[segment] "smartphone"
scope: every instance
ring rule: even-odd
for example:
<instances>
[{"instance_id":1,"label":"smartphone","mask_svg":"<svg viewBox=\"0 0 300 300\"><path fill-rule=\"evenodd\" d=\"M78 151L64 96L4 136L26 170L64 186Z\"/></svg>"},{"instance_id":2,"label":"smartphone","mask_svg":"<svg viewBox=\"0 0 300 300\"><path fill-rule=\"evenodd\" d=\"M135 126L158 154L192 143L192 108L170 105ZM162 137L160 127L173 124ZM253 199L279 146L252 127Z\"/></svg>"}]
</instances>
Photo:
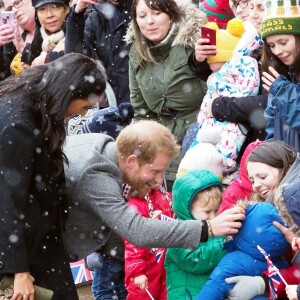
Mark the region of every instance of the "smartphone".
<instances>
[{"instance_id":1,"label":"smartphone","mask_svg":"<svg viewBox=\"0 0 300 300\"><path fill-rule=\"evenodd\" d=\"M206 44L208 45L212 45L216 46L216 33L215 29L203 26L201 28L201 38L209 39L209 43Z\"/></svg>"},{"instance_id":2,"label":"smartphone","mask_svg":"<svg viewBox=\"0 0 300 300\"><path fill-rule=\"evenodd\" d=\"M12 11L4 11L6 12L1 12L0 15L0 25L10 25L13 29L14 27L15 13Z\"/></svg>"}]
</instances>

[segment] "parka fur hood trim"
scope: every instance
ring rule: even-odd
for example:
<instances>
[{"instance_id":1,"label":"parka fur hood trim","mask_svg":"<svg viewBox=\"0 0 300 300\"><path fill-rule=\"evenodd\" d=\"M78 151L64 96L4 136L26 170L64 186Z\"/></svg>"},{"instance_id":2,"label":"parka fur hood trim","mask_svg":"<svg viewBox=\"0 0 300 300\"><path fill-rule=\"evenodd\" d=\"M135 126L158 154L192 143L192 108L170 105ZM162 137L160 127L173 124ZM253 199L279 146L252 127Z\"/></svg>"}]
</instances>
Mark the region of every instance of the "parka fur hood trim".
<instances>
[{"instance_id":1,"label":"parka fur hood trim","mask_svg":"<svg viewBox=\"0 0 300 300\"><path fill-rule=\"evenodd\" d=\"M284 197L283 196L283 192L286 185L282 185L284 186L279 186L274 192L274 194L271 200L271 202L278 210L279 214L282 219L286 224L291 231L297 236L300 237L300 229L293 219L286 206Z\"/></svg>"},{"instance_id":2,"label":"parka fur hood trim","mask_svg":"<svg viewBox=\"0 0 300 300\"><path fill-rule=\"evenodd\" d=\"M200 30L201 26L207 23L207 18L206 14L199 9L196 5L191 2L191 0L175 0L178 6L183 13L183 18L179 25L178 29L178 33L172 45L181 45L185 47L189 47L194 48L197 41L200 37ZM134 42L135 38L134 33L132 21L131 21L125 37L125 41L129 44Z\"/></svg>"},{"instance_id":3,"label":"parka fur hood trim","mask_svg":"<svg viewBox=\"0 0 300 300\"><path fill-rule=\"evenodd\" d=\"M234 206L235 207L239 207L244 209L244 210L248 209L246 208L251 205L262 201L252 200L247 199L243 200L241 199L239 200L238 200Z\"/></svg>"}]
</instances>

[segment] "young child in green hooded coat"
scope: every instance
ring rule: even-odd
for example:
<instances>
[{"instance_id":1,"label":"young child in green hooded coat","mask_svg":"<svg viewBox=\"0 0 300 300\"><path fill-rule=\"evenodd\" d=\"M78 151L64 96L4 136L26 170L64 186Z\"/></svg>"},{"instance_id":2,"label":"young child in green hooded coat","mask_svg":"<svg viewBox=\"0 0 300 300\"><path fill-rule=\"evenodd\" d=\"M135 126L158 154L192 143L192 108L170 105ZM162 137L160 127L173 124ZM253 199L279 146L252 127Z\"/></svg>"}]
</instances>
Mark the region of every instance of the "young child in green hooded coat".
<instances>
[{"instance_id":1,"label":"young child in green hooded coat","mask_svg":"<svg viewBox=\"0 0 300 300\"><path fill-rule=\"evenodd\" d=\"M215 217L219 208L221 202L222 188L222 183L219 177L208 170L199 169L189 170L180 177L176 179L172 190L174 211L179 220L207 220L210 234L210 236L207 242L200 242L197 249L168 248L165 259L165 267L167 275L167 289L168 299L193 299L200 291L208 279L213 270L226 253L223 249L224 238L220 237L213 237L213 233L208 221Z\"/></svg>"}]
</instances>

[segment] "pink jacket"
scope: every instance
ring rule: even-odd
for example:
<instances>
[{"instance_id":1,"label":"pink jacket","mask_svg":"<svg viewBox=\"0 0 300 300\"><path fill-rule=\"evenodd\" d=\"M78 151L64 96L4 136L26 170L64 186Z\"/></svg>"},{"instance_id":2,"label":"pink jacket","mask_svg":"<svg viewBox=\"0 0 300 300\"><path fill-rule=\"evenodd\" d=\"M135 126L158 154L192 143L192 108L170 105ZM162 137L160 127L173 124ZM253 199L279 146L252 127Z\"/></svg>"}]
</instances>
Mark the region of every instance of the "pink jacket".
<instances>
[{"instance_id":1,"label":"pink jacket","mask_svg":"<svg viewBox=\"0 0 300 300\"><path fill-rule=\"evenodd\" d=\"M248 174L246 166L246 162L248 157L253 150L259 145L263 143L262 141L256 141L251 143L247 146L241 159L239 173L239 177L233 180L223 193L222 200L218 213L220 213L236 204L237 201L241 199L249 198L253 192L252 185L248 177Z\"/></svg>"},{"instance_id":2,"label":"pink jacket","mask_svg":"<svg viewBox=\"0 0 300 300\"><path fill-rule=\"evenodd\" d=\"M125 247L125 285L128 292L127 300L131 300L150 299L150 298L146 291L140 289L135 287L133 279L138 276L142 275L146 275L148 279L148 290L154 298L156 300L166 300L166 275L164 267L165 249L163 248L158 249L140 248L137 247L125 240L124 239ZM151 190L149 194L154 211L157 210L161 210L163 214L172 217L172 211L169 202L161 191L157 190ZM134 208L139 214L147 218L150 218L150 213L148 204L146 198L133 197L129 199L128 204ZM171 200L171 195L169 192L168 194ZM162 222L163 227L164 222Z\"/></svg>"}]
</instances>

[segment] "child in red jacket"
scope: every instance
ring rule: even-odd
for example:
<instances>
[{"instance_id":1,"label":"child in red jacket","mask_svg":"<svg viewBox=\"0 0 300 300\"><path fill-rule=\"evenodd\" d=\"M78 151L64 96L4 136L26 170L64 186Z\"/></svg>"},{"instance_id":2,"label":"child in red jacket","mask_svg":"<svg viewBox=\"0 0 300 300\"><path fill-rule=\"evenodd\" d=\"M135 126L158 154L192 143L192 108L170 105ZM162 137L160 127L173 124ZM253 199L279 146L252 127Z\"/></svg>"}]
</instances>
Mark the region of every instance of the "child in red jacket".
<instances>
[{"instance_id":1,"label":"child in red jacket","mask_svg":"<svg viewBox=\"0 0 300 300\"><path fill-rule=\"evenodd\" d=\"M127 300L153 299L158 300L166 300L166 275L164 267L165 249L163 248L138 248L124 239L125 247L125 285L128 292ZM127 203L131 206L141 215L148 218L158 218L161 214L169 217L173 217L173 214L171 206L171 194L162 189L156 190L153 188L145 198L139 197L131 197ZM165 224L162 220L162 226Z\"/></svg>"}]
</instances>

